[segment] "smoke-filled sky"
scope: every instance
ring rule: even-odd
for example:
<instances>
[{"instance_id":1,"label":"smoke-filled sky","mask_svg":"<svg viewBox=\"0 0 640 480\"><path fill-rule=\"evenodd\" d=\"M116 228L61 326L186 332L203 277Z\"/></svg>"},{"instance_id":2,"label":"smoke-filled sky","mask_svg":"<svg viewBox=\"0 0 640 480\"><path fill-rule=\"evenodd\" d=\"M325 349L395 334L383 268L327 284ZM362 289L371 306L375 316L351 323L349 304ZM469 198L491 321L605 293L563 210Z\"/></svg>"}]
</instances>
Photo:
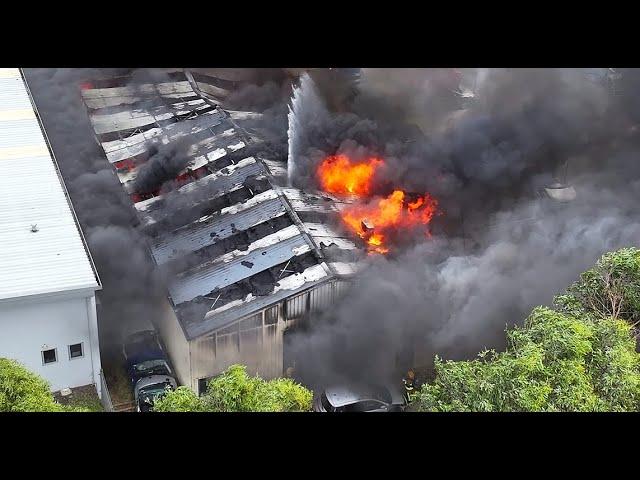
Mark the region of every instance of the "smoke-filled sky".
<instances>
[{"instance_id":1,"label":"smoke-filled sky","mask_svg":"<svg viewBox=\"0 0 640 480\"><path fill-rule=\"evenodd\" d=\"M329 112L312 78L304 79L293 103L293 128L290 171L294 185L313 186L316 163L328 154L344 152L354 157L378 154L387 162L377 181L383 195L390 186L434 194L440 202L443 217L458 226L391 257L378 257L370 260L357 285L333 310L311 322L317 327L296 336L292 348L299 351L298 372L313 383L322 383L346 377L350 379L380 377L396 374L396 358L407 368L401 353L414 342L423 362L429 363L435 353L445 358L468 358L484 348L503 348L505 325L522 322L533 306L547 304L605 251L640 243L640 225L635 208L640 191L639 143L632 126L637 114L624 96L635 94L629 86L616 97L577 69L495 69L484 71L474 102L468 110L452 113L451 102L445 101L441 80L430 70L365 70L360 93L346 112ZM542 187L561 177L565 177L577 189L576 201L558 206L538 195ZM415 135L411 124L420 126L424 135Z\"/></svg>"},{"instance_id":2,"label":"smoke-filled sky","mask_svg":"<svg viewBox=\"0 0 640 480\"><path fill-rule=\"evenodd\" d=\"M343 378L382 377L392 374L400 355L416 342L427 362L436 352L446 358L466 358L486 347L502 347L504 325L521 322L534 305L546 304L607 250L640 243L640 223L635 212L640 186L639 141L633 125L640 117L636 98L637 72L625 71L624 88L615 96L577 69L484 69L476 79L476 97L467 110L460 110L447 71L434 69L364 69L359 92L351 101L335 102L331 84L316 75L302 78L294 101L289 101L290 85L280 77L241 89L228 97L225 108L265 112L263 121L249 120L243 126L262 131L271 155L289 159L292 184L316 188L315 166L326 155L344 152L355 158L376 154L387 163L376 175L377 193L386 194L394 186L419 193L430 192L440 201L442 229L393 256L369 258L363 274L347 296L324 315L311 319L312 328L292 337L291 350L298 357L297 372L314 384ZM75 83L98 75L90 69L25 70L105 287L100 297L107 309L102 325L129 322L152 311L162 291L134 223L128 201L95 141ZM576 201L561 206L542 200L538 192L564 171L577 193ZM149 163L148 176L139 178L154 185L182 164L182 149L156 151L157 162ZM159 72L138 71L134 78L163 75ZM288 104L293 109L288 122Z\"/></svg>"}]
</instances>

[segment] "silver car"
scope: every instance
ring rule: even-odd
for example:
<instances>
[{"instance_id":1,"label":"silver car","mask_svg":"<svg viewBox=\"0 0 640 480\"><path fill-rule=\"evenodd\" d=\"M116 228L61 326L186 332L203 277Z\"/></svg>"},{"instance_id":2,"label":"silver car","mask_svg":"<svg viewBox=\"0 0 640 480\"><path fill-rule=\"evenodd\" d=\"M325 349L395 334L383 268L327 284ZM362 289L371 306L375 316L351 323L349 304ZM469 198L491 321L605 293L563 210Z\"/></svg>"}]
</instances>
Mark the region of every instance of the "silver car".
<instances>
[{"instance_id":1,"label":"silver car","mask_svg":"<svg viewBox=\"0 0 640 480\"><path fill-rule=\"evenodd\" d=\"M407 403L406 396L401 389L393 386L384 386L361 385L355 386L351 385L349 386L333 386L326 389L314 399L313 410L317 412L396 412L403 411Z\"/></svg>"},{"instance_id":2,"label":"silver car","mask_svg":"<svg viewBox=\"0 0 640 480\"><path fill-rule=\"evenodd\" d=\"M163 395L168 391L175 390L177 386L175 379L172 377L164 375L155 375L139 379L135 386L134 393L137 412L147 412L152 409L156 399Z\"/></svg>"}]
</instances>

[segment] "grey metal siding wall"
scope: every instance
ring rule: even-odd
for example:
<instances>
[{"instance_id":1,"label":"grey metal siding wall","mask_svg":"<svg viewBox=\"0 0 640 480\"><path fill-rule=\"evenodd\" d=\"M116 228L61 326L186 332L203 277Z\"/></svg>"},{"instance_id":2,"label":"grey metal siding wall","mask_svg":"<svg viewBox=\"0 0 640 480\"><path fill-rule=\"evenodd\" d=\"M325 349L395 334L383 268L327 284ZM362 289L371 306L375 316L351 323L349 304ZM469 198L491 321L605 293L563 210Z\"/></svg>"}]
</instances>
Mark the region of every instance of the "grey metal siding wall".
<instances>
[{"instance_id":1,"label":"grey metal siding wall","mask_svg":"<svg viewBox=\"0 0 640 480\"><path fill-rule=\"evenodd\" d=\"M319 311L331 305L339 295L343 294L350 282L342 281L326 283L267 308L209 336L200 337L190 342L191 346L192 377L191 384L194 391L198 391L198 380L218 375L232 364L246 365L249 374L258 375L267 380L283 376L283 335L285 330L295 324L296 320L309 311Z\"/></svg>"},{"instance_id":2,"label":"grey metal siding wall","mask_svg":"<svg viewBox=\"0 0 640 480\"><path fill-rule=\"evenodd\" d=\"M162 306L162 314L155 318L153 323L159 332L172 364L175 371L178 382L183 385L192 386L190 369L191 369L189 350L190 346L186 339L169 301L165 300Z\"/></svg>"},{"instance_id":3,"label":"grey metal siding wall","mask_svg":"<svg viewBox=\"0 0 640 480\"><path fill-rule=\"evenodd\" d=\"M198 379L211 377L217 375L233 364L245 364L250 375L258 375L266 379L276 378L282 375L282 333L285 327L284 322L278 318L276 323L265 323L265 310L243 320L210 336L201 337L191 342L193 374L192 382L194 390L197 390ZM267 314L267 322L272 321Z\"/></svg>"}]
</instances>

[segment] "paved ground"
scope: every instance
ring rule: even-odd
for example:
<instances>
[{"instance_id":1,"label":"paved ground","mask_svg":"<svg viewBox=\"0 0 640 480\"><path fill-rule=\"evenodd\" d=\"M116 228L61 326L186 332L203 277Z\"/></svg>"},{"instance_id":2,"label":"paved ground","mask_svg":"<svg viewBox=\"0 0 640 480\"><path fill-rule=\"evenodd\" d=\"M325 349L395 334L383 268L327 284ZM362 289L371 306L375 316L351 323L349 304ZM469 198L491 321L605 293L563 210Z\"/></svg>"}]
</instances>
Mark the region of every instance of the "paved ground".
<instances>
[{"instance_id":1,"label":"paved ground","mask_svg":"<svg viewBox=\"0 0 640 480\"><path fill-rule=\"evenodd\" d=\"M73 388L71 394L67 396L63 396L58 392L54 392L54 397L58 403L69 406L86 408L93 412L103 412L104 410L98 396L94 385L88 385L86 386Z\"/></svg>"}]
</instances>

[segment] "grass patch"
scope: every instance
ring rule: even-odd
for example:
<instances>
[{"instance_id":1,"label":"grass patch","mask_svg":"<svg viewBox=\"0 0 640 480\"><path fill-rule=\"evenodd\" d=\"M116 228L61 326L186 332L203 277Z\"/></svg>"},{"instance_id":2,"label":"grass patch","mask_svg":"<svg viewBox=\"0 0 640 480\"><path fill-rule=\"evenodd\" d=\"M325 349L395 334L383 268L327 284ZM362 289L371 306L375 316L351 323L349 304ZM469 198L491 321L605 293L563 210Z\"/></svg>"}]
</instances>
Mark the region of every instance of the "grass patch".
<instances>
[{"instance_id":1,"label":"grass patch","mask_svg":"<svg viewBox=\"0 0 640 480\"><path fill-rule=\"evenodd\" d=\"M102 366L113 404L115 405L134 402L133 392L124 365L124 360L121 355L111 355L103 359Z\"/></svg>"},{"instance_id":2,"label":"grass patch","mask_svg":"<svg viewBox=\"0 0 640 480\"><path fill-rule=\"evenodd\" d=\"M104 410L96 391L95 387L92 385L82 387L73 388L71 394L63 397L57 392L54 396L57 402L68 407L75 408L92 412L103 412Z\"/></svg>"}]
</instances>

